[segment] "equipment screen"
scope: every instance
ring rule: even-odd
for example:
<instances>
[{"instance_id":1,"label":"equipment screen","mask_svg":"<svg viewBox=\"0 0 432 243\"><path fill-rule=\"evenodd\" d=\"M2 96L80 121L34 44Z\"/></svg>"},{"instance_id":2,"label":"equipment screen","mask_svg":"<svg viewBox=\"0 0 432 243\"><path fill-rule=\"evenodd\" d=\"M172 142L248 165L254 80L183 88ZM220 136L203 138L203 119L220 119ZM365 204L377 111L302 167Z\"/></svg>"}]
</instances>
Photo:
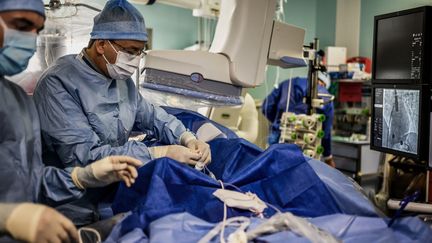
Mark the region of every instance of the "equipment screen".
<instances>
[{"instance_id":1,"label":"equipment screen","mask_svg":"<svg viewBox=\"0 0 432 243\"><path fill-rule=\"evenodd\" d=\"M375 43L375 79L421 79L421 72L423 44L423 23L424 13L421 12L404 15L391 17L377 20L376 24Z\"/></svg>"},{"instance_id":2,"label":"equipment screen","mask_svg":"<svg viewBox=\"0 0 432 243\"><path fill-rule=\"evenodd\" d=\"M385 88L375 88L373 110L374 108L374 116L372 121L373 131L373 144L374 146L407 153L415 155L418 155L418 140L419 132L420 90L386 88Z\"/></svg>"}]
</instances>

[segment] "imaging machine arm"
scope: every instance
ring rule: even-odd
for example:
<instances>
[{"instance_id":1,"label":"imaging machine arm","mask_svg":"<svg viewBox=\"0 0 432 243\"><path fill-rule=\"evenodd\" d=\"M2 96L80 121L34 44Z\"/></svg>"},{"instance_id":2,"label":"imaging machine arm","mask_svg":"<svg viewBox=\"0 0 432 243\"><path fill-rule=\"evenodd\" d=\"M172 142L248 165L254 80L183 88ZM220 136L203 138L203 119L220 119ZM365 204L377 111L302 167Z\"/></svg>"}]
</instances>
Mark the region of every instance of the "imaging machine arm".
<instances>
[{"instance_id":1,"label":"imaging machine arm","mask_svg":"<svg viewBox=\"0 0 432 243\"><path fill-rule=\"evenodd\" d=\"M218 15L220 8L220 0L131 0L131 2L139 4L151 5L157 2L158 3L179 7L183 8L192 9L194 17L215 17Z\"/></svg>"},{"instance_id":2,"label":"imaging machine arm","mask_svg":"<svg viewBox=\"0 0 432 243\"><path fill-rule=\"evenodd\" d=\"M265 68L267 64L279 66L285 68L306 66L307 64L303 57L303 46L305 31L297 27L276 21L274 19L277 2L273 0L222 0L220 8L220 14L216 29L215 36L209 51L161 50L149 51L145 59L144 70L144 87L161 91L169 92L227 104L241 104L240 98L242 89L261 85L265 79Z\"/></svg>"}]
</instances>

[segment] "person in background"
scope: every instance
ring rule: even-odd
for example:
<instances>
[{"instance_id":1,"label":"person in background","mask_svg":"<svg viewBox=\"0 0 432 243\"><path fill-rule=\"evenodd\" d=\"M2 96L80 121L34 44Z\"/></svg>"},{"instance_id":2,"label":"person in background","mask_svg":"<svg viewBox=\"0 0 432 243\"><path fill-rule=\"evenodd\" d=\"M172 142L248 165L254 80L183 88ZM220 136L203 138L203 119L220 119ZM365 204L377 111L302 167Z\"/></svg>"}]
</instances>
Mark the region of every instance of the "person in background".
<instances>
[{"instance_id":1,"label":"person in background","mask_svg":"<svg viewBox=\"0 0 432 243\"><path fill-rule=\"evenodd\" d=\"M36 41L37 33L43 28L45 19L44 6L42 0L0 0L0 131L1 135L0 140L0 241L5 242L17 240L31 242L69 242L78 240L77 230L70 220L51 208L37 203L48 201L59 204L81 197L87 188L101 187L122 180L129 186L134 182L137 175L136 167L143 165L140 161L126 156L117 156L107 157L97 161L91 166L79 167L71 167L65 170L52 167L44 167L41 158L40 126L37 112L33 102L19 86L7 80L4 76L10 76L22 72L27 66L36 49Z\"/></svg>"},{"instance_id":2,"label":"person in background","mask_svg":"<svg viewBox=\"0 0 432 243\"><path fill-rule=\"evenodd\" d=\"M79 55L68 55L60 58L49 68L42 75L34 93L35 102L40 116L43 141L45 146L44 153L44 161L60 168L65 168L78 165L85 166L108 155L128 155L145 162L165 156L183 163L204 165L211 160L210 148L208 144L199 140L177 119L159 107L152 104L142 97L131 78L132 74L136 71L143 56L147 37L144 19L140 12L126 0L109 0L103 10L95 17L89 45ZM88 192L85 197L58 209L78 225L85 225L99 218L102 196L113 190L105 187L104 191ZM147 147L143 142L128 140L132 131L140 131L168 146Z\"/></svg>"},{"instance_id":3,"label":"person in background","mask_svg":"<svg viewBox=\"0 0 432 243\"><path fill-rule=\"evenodd\" d=\"M288 111L298 114L306 114L307 110L307 106L304 101L307 93L307 79L305 78L296 77L290 80L285 80L269 94L263 102L262 112L267 119L271 122L270 133L268 140L269 145L274 144L279 142L280 132L280 120L282 115L286 110L289 86L291 82L291 88L290 101ZM335 167L335 163L331 151L331 135L334 112L333 103L331 102L324 105L323 109L317 109L317 112L326 116L326 118L323 124L323 128L325 135L322 140L322 146L324 147L323 160L330 166ZM329 94L328 89L330 86L330 79L325 73L319 72L318 78L319 76L318 94Z\"/></svg>"}]
</instances>

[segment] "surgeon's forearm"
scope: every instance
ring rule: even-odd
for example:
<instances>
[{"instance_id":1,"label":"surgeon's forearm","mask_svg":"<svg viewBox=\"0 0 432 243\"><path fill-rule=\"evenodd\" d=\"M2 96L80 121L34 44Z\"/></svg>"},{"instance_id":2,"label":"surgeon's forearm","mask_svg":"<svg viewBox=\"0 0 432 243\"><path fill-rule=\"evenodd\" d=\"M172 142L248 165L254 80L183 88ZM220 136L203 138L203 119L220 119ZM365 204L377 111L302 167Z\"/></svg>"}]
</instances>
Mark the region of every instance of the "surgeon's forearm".
<instances>
[{"instance_id":1,"label":"surgeon's forearm","mask_svg":"<svg viewBox=\"0 0 432 243\"><path fill-rule=\"evenodd\" d=\"M147 133L151 136L156 138L160 141L166 144L180 144L180 136L186 131L186 127L184 126L182 122L172 115L167 113L164 109L147 101L138 93L138 107L137 112L135 118L134 128Z\"/></svg>"},{"instance_id":2,"label":"surgeon's forearm","mask_svg":"<svg viewBox=\"0 0 432 243\"><path fill-rule=\"evenodd\" d=\"M74 183L71 176L72 169L61 169L49 166L44 168L41 189L41 194L39 200L45 203L52 205L56 205L63 204L83 197L84 191L78 188Z\"/></svg>"},{"instance_id":3,"label":"surgeon's forearm","mask_svg":"<svg viewBox=\"0 0 432 243\"><path fill-rule=\"evenodd\" d=\"M132 140L127 142L121 146L117 146L115 147L108 144L103 145L99 145L95 142L90 143L90 142L82 146L78 145L70 146L64 145L58 146L63 149L63 153L62 158L66 160L63 161L63 165L69 168L73 168L77 166L84 167L96 161L109 156L121 155L130 156L139 160L145 163L151 160L151 156L150 155L147 147L144 143Z\"/></svg>"},{"instance_id":4,"label":"surgeon's forearm","mask_svg":"<svg viewBox=\"0 0 432 243\"><path fill-rule=\"evenodd\" d=\"M6 222L8 218L12 212L19 204L17 203L0 203L0 233L7 233L6 226Z\"/></svg>"},{"instance_id":5,"label":"surgeon's forearm","mask_svg":"<svg viewBox=\"0 0 432 243\"><path fill-rule=\"evenodd\" d=\"M108 156L121 155L130 156L139 160L146 163L151 160L150 153L147 146L143 143L138 141L132 141L127 142L121 146L115 147L107 145L95 148L90 150L90 156L91 154L90 162L80 163L81 166L90 164L92 162Z\"/></svg>"},{"instance_id":6,"label":"surgeon's forearm","mask_svg":"<svg viewBox=\"0 0 432 243\"><path fill-rule=\"evenodd\" d=\"M182 136L188 131L181 121L179 120L174 116L165 112L165 111L160 108L158 109L163 110L159 113L166 113L161 116L166 118L163 119L167 122L157 124L157 122L155 123L155 127L162 127L164 128L159 130L161 131L158 137L166 144L177 144L181 145L182 143Z\"/></svg>"}]
</instances>

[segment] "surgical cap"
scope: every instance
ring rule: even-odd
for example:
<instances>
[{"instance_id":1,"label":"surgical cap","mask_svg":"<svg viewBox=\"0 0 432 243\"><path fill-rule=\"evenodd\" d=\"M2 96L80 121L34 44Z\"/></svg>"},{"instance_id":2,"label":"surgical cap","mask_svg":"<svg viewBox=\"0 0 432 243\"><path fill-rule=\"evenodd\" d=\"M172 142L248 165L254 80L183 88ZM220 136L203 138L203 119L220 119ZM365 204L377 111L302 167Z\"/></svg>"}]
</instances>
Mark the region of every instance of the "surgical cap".
<instances>
[{"instance_id":1,"label":"surgical cap","mask_svg":"<svg viewBox=\"0 0 432 243\"><path fill-rule=\"evenodd\" d=\"M41 15L41 16L45 17L45 15L44 4L42 0L0 0L0 12L11 11L21 11L19 10L28 11L33 11Z\"/></svg>"},{"instance_id":2,"label":"surgical cap","mask_svg":"<svg viewBox=\"0 0 432 243\"><path fill-rule=\"evenodd\" d=\"M147 41L147 34L144 19L140 12L131 4L125 0L109 0L102 11L94 19L94 24L92 32L90 34L92 39L100 39L123 40L130 40Z\"/></svg>"}]
</instances>

